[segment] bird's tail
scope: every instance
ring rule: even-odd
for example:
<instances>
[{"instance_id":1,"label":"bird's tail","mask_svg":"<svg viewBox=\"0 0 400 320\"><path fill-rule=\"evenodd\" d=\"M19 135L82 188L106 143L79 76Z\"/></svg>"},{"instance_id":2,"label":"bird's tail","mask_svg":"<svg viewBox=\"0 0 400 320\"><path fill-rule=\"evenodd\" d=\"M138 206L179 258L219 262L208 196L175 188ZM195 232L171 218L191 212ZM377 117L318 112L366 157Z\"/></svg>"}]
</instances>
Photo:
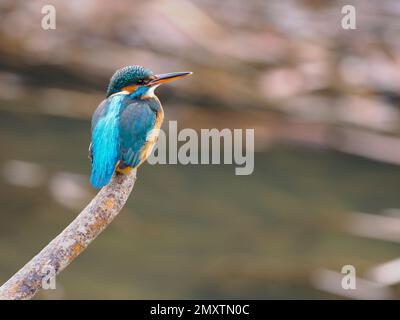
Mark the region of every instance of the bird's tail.
<instances>
[{"instance_id":1,"label":"bird's tail","mask_svg":"<svg viewBox=\"0 0 400 320\"><path fill-rule=\"evenodd\" d=\"M108 184L114 173L115 167L118 160L119 145L118 144L118 119L114 117L106 117L101 119L94 129L92 136L92 145L93 159L91 176L90 181L95 188L100 188Z\"/></svg>"}]
</instances>

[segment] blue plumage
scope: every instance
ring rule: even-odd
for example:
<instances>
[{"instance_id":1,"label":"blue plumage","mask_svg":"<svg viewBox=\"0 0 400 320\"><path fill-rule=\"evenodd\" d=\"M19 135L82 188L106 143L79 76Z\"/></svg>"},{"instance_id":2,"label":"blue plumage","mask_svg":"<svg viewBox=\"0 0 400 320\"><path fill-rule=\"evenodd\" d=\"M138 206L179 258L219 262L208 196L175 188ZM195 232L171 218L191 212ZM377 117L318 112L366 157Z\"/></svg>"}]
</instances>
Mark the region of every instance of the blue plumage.
<instances>
[{"instance_id":1,"label":"blue plumage","mask_svg":"<svg viewBox=\"0 0 400 320\"><path fill-rule=\"evenodd\" d=\"M126 166L135 167L141 162L141 151L146 145L150 133L155 127L157 112L161 112L159 105L150 100L146 101L138 100L135 99L131 100L129 99L126 107L121 111L120 124L120 142L122 167Z\"/></svg>"},{"instance_id":2,"label":"blue plumage","mask_svg":"<svg viewBox=\"0 0 400 320\"><path fill-rule=\"evenodd\" d=\"M183 72L155 75L148 69L138 66L129 66L119 70L113 75L107 90L107 98L97 108L92 118L92 141L89 149L92 162L91 183L96 188L100 188L109 183L116 169L135 168L145 161L154 145L157 135L151 134L153 129L159 129L163 120L163 112L160 102L154 95L154 89L161 84L191 74L191 72Z\"/></svg>"},{"instance_id":3,"label":"blue plumage","mask_svg":"<svg viewBox=\"0 0 400 320\"><path fill-rule=\"evenodd\" d=\"M142 161L142 152L148 142L148 136L155 126L158 112L162 112L160 103L155 100L141 100L126 94L119 93L111 96L100 104L93 116L92 123L92 143L91 147L92 165L91 183L96 188L101 188L109 182L115 170L117 164L121 168L138 166Z\"/></svg>"},{"instance_id":4,"label":"blue plumage","mask_svg":"<svg viewBox=\"0 0 400 320\"><path fill-rule=\"evenodd\" d=\"M118 161L120 152L119 147L119 124L120 112L124 95L115 95L107 100L107 105L100 105L99 111L103 115L100 117L93 117L93 126L91 151L93 155L93 159L91 179L90 180L94 187L99 188L107 184L110 180L114 172L117 161Z\"/></svg>"}]
</instances>

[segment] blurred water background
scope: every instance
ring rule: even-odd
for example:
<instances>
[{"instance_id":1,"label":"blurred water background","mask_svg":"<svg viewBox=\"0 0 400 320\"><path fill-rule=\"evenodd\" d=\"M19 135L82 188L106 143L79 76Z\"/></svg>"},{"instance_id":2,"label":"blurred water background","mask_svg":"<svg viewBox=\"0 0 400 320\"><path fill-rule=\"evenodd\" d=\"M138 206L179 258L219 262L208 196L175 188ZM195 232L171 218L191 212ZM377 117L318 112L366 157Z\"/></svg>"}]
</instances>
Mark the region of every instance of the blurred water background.
<instances>
[{"instance_id":1,"label":"blurred water background","mask_svg":"<svg viewBox=\"0 0 400 320\"><path fill-rule=\"evenodd\" d=\"M177 120L179 128L255 128L256 142L255 169L251 176L234 176L234 165L142 165L137 183L125 208L109 228L57 278L57 290L41 291L36 298L49 299L254 298L400 298L397 284L400 280L400 196L400 94L400 2L395 0L347 1L236 0L72 1L1 1L0 5L0 237L0 283L5 281L65 227L95 194L88 181L90 166L86 151L90 140L90 116L104 96L108 79L117 68L133 64L143 65L157 73L186 70L194 70L195 76L158 89L166 114L166 121ZM342 265L355 265L359 279L357 291L339 289ZM357 30L343 30L341 9L344 4L353 4L357 11ZM56 30L41 29L42 7L48 3L56 7Z\"/></svg>"}]
</instances>

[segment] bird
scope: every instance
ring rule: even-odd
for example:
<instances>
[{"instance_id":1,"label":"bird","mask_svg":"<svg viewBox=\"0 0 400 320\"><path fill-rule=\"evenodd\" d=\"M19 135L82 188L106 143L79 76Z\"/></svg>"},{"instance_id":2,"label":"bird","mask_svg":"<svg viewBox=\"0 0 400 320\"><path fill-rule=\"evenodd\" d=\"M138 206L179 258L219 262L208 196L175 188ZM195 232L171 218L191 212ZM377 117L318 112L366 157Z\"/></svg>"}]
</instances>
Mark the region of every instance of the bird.
<instances>
[{"instance_id":1,"label":"bird","mask_svg":"<svg viewBox=\"0 0 400 320\"><path fill-rule=\"evenodd\" d=\"M91 141L89 147L89 156L92 165L90 181L94 188L99 189L108 184L115 172L124 174L135 168L139 167L149 156L157 140L159 130L164 118L164 111L159 99L153 91L160 85L192 74L190 71L155 74L149 69L136 65L130 65L117 70L111 78L107 90L106 99L101 102L93 114L91 124Z\"/></svg>"}]
</instances>

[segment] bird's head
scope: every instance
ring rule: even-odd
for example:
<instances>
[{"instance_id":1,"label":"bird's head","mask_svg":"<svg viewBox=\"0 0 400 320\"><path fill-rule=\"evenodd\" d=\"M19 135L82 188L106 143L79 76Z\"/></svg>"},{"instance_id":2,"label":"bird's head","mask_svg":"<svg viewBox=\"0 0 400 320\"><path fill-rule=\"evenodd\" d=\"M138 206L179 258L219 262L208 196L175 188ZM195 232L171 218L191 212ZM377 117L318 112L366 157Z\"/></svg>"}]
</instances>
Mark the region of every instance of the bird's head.
<instances>
[{"instance_id":1,"label":"bird's head","mask_svg":"<svg viewBox=\"0 0 400 320\"><path fill-rule=\"evenodd\" d=\"M167 82L192 74L192 72L177 72L154 75L152 71L140 66L127 66L116 71L110 81L107 91L107 97L119 92L128 92L135 97L144 98L153 96L154 90L157 87L161 84Z\"/></svg>"}]
</instances>

